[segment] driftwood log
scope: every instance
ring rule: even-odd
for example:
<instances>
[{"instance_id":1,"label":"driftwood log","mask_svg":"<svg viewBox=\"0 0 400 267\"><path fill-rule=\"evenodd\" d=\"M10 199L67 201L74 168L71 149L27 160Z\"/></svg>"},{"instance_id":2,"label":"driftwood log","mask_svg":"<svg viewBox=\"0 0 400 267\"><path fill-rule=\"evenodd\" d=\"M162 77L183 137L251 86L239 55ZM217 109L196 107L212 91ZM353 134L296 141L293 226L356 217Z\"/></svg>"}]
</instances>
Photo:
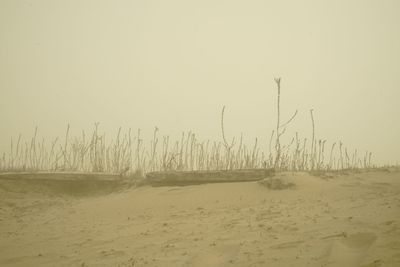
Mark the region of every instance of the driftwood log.
<instances>
[{"instance_id":1,"label":"driftwood log","mask_svg":"<svg viewBox=\"0 0 400 267\"><path fill-rule=\"evenodd\" d=\"M187 185L191 185L209 183L239 182L252 181L258 181L263 179L274 175L275 171L274 169L244 169L240 170L228 170L206 171L173 171L153 172L147 173L145 178L142 182L141 185L162 186Z\"/></svg>"}]
</instances>

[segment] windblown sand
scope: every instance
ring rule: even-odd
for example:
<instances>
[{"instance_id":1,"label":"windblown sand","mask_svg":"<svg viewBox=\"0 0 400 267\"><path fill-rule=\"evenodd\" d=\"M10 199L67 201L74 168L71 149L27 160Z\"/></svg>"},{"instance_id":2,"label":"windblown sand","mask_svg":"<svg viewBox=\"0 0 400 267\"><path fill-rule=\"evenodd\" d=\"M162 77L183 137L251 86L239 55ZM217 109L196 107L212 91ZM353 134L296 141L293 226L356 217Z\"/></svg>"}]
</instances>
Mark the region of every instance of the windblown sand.
<instances>
[{"instance_id":1,"label":"windblown sand","mask_svg":"<svg viewBox=\"0 0 400 267\"><path fill-rule=\"evenodd\" d=\"M262 183L252 182L209 184L180 187L133 187L120 189L109 192L74 195L46 184L5 180L0 180L0 266L220 266L400 266L400 171L380 171L335 175L312 175L304 173L284 173Z\"/></svg>"}]
</instances>

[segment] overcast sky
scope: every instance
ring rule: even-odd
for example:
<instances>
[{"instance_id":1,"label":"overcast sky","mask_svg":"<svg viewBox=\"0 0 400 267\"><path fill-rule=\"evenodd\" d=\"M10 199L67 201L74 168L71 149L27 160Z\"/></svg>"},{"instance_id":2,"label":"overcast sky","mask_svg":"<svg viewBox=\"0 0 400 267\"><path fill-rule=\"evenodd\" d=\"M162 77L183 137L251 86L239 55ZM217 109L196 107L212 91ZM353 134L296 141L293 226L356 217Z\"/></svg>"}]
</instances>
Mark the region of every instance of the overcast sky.
<instances>
[{"instance_id":1,"label":"overcast sky","mask_svg":"<svg viewBox=\"0 0 400 267\"><path fill-rule=\"evenodd\" d=\"M314 109L317 137L333 142L341 140L350 148L373 151L377 163L395 163L400 161L400 0L297 1L173 0L118 1L52 0L0 0L0 152L8 151L11 136L17 137L20 132L26 139L32 136L35 126L39 126L39 135L48 138L63 134L69 122L73 133L92 129L95 122L100 122L100 129L112 137L119 127L141 129L148 137L156 125L161 133L178 137L182 131L194 131L203 139L220 140L220 115L222 107L226 105L225 126L228 137L238 136L243 132L247 142L252 143L257 136L265 145L276 122L276 89L273 77L282 77L282 116L288 119L296 109L300 113L286 134L289 139L297 130L302 137L311 137L310 108Z\"/></svg>"}]
</instances>

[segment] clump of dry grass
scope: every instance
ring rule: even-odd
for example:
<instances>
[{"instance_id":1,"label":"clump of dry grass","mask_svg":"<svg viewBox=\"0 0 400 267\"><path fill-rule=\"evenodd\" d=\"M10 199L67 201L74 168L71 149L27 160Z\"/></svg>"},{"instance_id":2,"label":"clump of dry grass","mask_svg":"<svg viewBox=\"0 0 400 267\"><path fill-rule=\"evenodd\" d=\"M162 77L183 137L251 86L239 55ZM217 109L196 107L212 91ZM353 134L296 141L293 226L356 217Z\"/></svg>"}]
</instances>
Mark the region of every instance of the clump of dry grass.
<instances>
[{"instance_id":1,"label":"clump of dry grass","mask_svg":"<svg viewBox=\"0 0 400 267\"><path fill-rule=\"evenodd\" d=\"M87 172L128 173L143 174L150 171L166 171L223 170L265 168L273 168L280 170L304 171L309 170L335 170L373 167L372 162L372 152L366 152L360 157L356 149L351 154L342 142L332 144L329 152L329 156L325 155L326 140L318 139L310 149L307 145L307 137L301 140L297 132L289 144L284 144L275 145L275 151L261 151L257 138L250 148L243 141L243 135L238 143L227 146L225 142L211 141L200 141L193 132L183 132L180 140L172 142L170 136L163 136L161 143L156 129L148 147L140 135L140 128L133 137L130 128L125 134L121 128L114 141L106 138L106 133L99 134L98 123L93 132L88 139L84 131L81 136L73 137L68 136L68 126L65 140L61 145L58 137L48 144L43 138L39 143L37 136L37 128L31 142L24 142L22 136L18 137L16 145L11 141L10 151L3 154L0 160L0 171L74 171Z\"/></svg>"}]
</instances>

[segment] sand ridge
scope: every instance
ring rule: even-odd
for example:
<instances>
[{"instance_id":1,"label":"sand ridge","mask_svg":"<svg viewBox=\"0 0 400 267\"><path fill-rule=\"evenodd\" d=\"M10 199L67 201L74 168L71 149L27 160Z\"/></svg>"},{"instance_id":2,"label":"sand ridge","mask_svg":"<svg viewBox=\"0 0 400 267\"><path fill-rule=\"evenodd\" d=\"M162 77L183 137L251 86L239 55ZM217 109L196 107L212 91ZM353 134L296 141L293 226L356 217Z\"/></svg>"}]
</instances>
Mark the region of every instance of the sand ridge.
<instances>
[{"instance_id":1,"label":"sand ridge","mask_svg":"<svg viewBox=\"0 0 400 267\"><path fill-rule=\"evenodd\" d=\"M111 193L86 196L78 196L35 190L26 185L18 184L18 190L0 180L0 266L7 266L323 266L400 266L400 172L387 172L379 171L335 175L311 175L307 173L279 173L272 178L295 185L287 188L272 188L258 182L223 183L183 186L149 187L131 187Z\"/></svg>"}]
</instances>

